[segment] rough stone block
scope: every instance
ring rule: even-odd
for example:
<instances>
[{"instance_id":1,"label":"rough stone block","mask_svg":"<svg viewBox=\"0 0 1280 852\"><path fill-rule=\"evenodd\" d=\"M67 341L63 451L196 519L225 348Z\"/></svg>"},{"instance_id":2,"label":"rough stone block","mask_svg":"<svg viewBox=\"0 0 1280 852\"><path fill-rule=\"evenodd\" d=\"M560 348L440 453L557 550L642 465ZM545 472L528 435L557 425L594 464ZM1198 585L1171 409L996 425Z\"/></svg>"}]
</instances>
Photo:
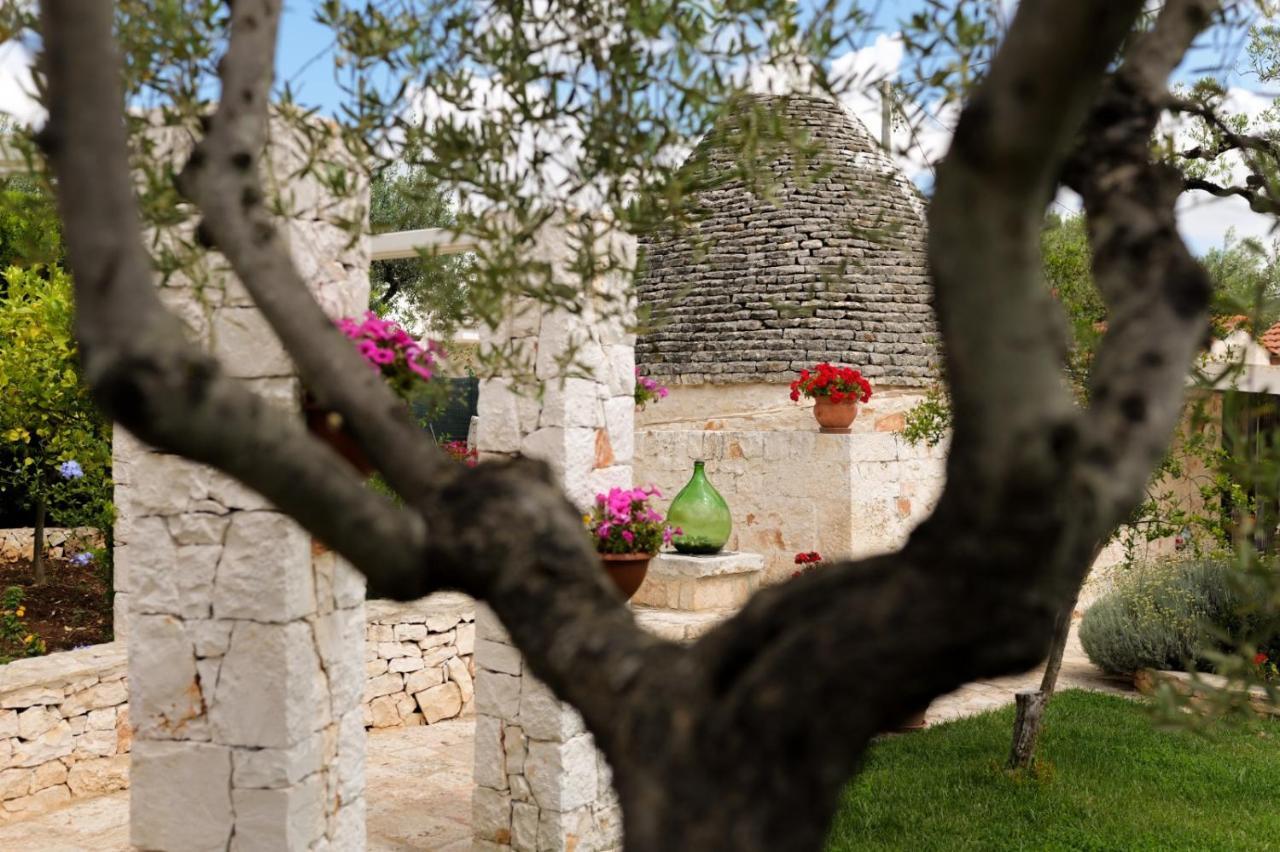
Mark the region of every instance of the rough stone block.
<instances>
[{"instance_id":1,"label":"rough stone block","mask_svg":"<svg viewBox=\"0 0 1280 852\"><path fill-rule=\"evenodd\" d=\"M70 769L67 779L67 784L72 794L77 797L94 796L128 788L129 782L130 756L125 753L107 757L77 761Z\"/></svg>"},{"instance_id":2,"label":"rough stone block","mask_svg":"<svg viewBox=\"0 0 1280 852\"><path fill-rule=\"evenodd\" d=\"M581 715L569 705L559 701L546 685L532 677L527 676L522 679L520 699L519 722L526 735L533 739L565 741L585 730Z\"/></svg>"},{"instance_id":3,"label":"rough stone block","mask_svg":"<svg viewBox=\"0 0 1280 852\"><path fill-rule=\"evenodd\" d=\"M506 789L508 769L504 745L503 722L496 717L480 714L476 718L474 741L475 754L474 759L474 779L476 784L496 789Z\"/></svg>"},{"instance_id":4,"label":"rough stone block","mask_svg":"<svg viewBox=\"0 0 1280 852\"><path fill-rule=\"evenodd\" d=\"M478 785L473 792L473 805L472 818L475 837L501 844L509 844L511 840L511 802L508 794L502 791Z\"/></svg>"},{"instance_id":5,"label":"rough stone block","mask_svg":"<svg viewBox=\"0 0 1280 852\"><path fill-rule=\"evenodd\" d=\"M521 701L520 691L522 678L479 669L475 682L475 698L477 712L495 716L509 720L517 719Z\"/></svg>"},{"instance_id":6,"label":"rough stone block","mask_svg":"<svg viewBox=\"0 0 1280 852\"><path fill-rule=\"evenodd\" d=\"M226 537L226 544L218 568L213 600L213 612L219 618L250 619L261 622L286 622L310 613L315 609L315 588L311 560L310 537L284 514L264 512L239 512L233 515Z\"/></svg>"},{"instance_id":7,"label":"rough stone block","mask_svg":"<svg viewBox=\"0 0 1280 852\"><path fill-rule=\"evenodd\" d=\"M515 675L520 675L522 671L522 657L519 651L512 646L495 642L485 639L479 639L476 643L476 654L479 665L486 670Z\"/></svg>"},{"instance_id":8,"label":"rough stone block","mask_svg":"<svg viewBox=\"0 0 1280 852\"><path fill-rule=\"evenodd\" d=\"M131 844L144 849L226 850L232 833L233 815L231 800L232 759L228 748L205 743L142 741L135 744L131 776L131 799L147 805L131 809Z\"/></svg>"},{"instance_id":9,"label":"rough stone block","mask_svg":"<svg viewBox=\"0 0 1280 852\"><path fill-rule=\"evenodd\" d=\"M325 833L326 825L322 777L317 773L297 784L283 789L268 789L232 790L232 799L236 829L230 849L239 852L277 852L281 850L306 850Z\"/></svg>"},{"instance_id":10,"label":"rough stone block","mask_svg":"<svg viewBox=\"0 0 1280 852\"><path fill-rule=\"evenodd\" d=\"M415 700L423 715L425 721L430 724L441 720L456 717L461 710L462 701L460 689L456 683L448 682L427 689L414 695Z\"/></svg>"},{"instance_id":11,"label":"rough stone block","mask_svg":"<svg viewBox=\"0 0 1280 852\"><path fill-rule=\"evenodd\" d=\"M535 800L541 809L565 812L593 803L598 793L596 751L591 737L584 733L563 742L544 742L530 739L525 764L525 776L528 780Z\"/></svg>"},{"instance_id":12,"label":"rough stone block","mask_svg":"<svg viewBox=\"0 0 1280 852\"><path fill-rule=\"evenodd\" d=\"M292 375L295 371L291 361L263 315L254 308L241 308L225 307L214 311L211 333L213 353L219 360L228 375L243 378L252 378L276 376L285 377Z\"/></svg>"},{"instance_id":13,"label":"rough stone block","mask_svg":"<svg viewBox=\"0 0 1280 852\"><path fill-rule=\"evenodd\" d=\"M230 647L222 665L215 700L208 713L218 741L232 745L283 748L291 746L329 721L331 716L324 675L310 626L302 621L282 625L241 622L234 629Z\"/></svg>"},{"instance_id":14,"label":"rough stone block","mask_svg":"<svg viewBox=\"0 0 1280 852\"><path fill-rule=\"evenodd\" d=\"M203 715L204 709L193 644L180 619L164 615L139 615L135 621L129 647L130 670L132 675L129 681L129 700L133 725L143 737L159 739L189 739L204 723Z\"/></svg>"},{"instance_id":15,"label":"rough stone block","mask_svg":"<svg viewBox=\"0 0 1280 852\"><path fill-rule=\"evenodd\" d=\"M268 789L281 788L294 784L323 767L323 736L318 732L305 737L296 744L287 748L263 748L259 749L237 748L232 749L232 785L238 789Z\"/></svg>"}]
</instances>

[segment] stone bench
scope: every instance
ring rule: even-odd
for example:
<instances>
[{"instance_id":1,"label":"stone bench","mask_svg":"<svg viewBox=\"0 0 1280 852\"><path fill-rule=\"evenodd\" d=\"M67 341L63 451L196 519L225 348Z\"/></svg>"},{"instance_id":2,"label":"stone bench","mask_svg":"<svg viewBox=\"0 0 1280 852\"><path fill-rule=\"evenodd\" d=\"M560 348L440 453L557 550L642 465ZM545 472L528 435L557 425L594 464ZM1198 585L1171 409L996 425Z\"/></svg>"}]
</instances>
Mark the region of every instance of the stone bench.
<instances>
[{"instance_id":1,"label":"stone bench","mask_svg":"<svg viewBox=\"0 0 1280 852\"><path fill-rule=\"evenodd\" d=\"M722 610L735 610L741 607L760 586L763 577L764 561L762 554L726 552L710 556L689 556L666 552L657 554L650 564L645 580L631 600L637 607L651 607L682 612L704 612Z\"/></svg>"}]
</instances>

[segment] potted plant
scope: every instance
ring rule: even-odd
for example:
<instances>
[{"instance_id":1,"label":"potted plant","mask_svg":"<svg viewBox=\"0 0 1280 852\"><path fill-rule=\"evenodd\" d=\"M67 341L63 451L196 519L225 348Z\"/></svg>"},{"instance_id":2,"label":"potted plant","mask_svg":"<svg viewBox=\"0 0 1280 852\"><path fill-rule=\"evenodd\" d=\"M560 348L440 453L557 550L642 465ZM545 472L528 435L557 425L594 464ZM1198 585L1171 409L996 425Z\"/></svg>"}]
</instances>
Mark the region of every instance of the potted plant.
<instances>
[{"instance_id":1,"label":"potted plant","mask_svg":"<svg viewBox=\"0 0 1280 852\"><path fill-rule=\"evenodd\" d=\"M584 522L592 537L605 569L623 596L628 599L637 591L644 579L649 562L662 545L670 544L672 537L681 532L666 525L662 516L648 503L651 497L662 497L657 488L649 486L644 488L624 489L615 487L606 493L597 494L592 512L584 516Z\"/></svg>"},{"instance_id":2,"label":"potted plant","mask_svg":"<svg viewBox=\"0 0 1280 852\"><path fill-rule=\"evenodd\" d=\"M437 359L442 352L434 340L422 345L396 323L380 318L370 310L361 321L351 317L342 318L336 324L345 336L356 344L358 350L372 369L378 371L397 394L407 402L419 383L430 381L435 374ZM303 410L309 430L325 442L363 474L368 475L373 469L362 449L345 429L341 414L323 408L309 393L304 393Z\"/></svg>"},{"instance_id":3,"label":"potted plant","mask_svg":"<svg viewBox=\"0 0 1280 852\"><path fill-rule=\"evenodd\" d=\"M856 417L858 404L869 400L871 396L871 385L856 368L838 366L823 362L810 369L800 370L799 377L790 384L790 396L793 401L798 401L802 395L814 399L814 414L822 433L848 434L852 423Z\"/></svg>"}]
</instances>

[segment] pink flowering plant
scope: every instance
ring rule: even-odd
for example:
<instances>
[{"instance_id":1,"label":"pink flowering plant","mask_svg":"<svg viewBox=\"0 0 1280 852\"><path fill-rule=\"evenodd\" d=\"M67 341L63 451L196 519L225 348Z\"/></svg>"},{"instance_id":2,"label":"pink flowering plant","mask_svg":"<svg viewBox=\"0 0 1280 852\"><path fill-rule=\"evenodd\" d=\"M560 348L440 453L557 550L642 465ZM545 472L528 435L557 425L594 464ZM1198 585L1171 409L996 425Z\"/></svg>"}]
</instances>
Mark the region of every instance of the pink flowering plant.
<instances>
[{"instance_id":1,"label":"pink flowering plant","mask_svg":"<svg viewBox=\"0 0 1280 852\"><path fill-rule=\"evenodd\" d=\"M452 459L462 463L469 467L475 467L478 463L478 451L469 447L466 440L445 440L438 443L439 448Z\"/></svg>"},{"instance_id":2,"label":"pink flowering plant","mask_svg":"<svg viewBox=\"0 0 1280 852\"><path fill-rule=\"evenodd\" d=\"M607 493L598 494L592 512L584 517L584 521L595 542L597 551L606 554L632 554L639 553L654 554L664 545L669 545L673 536L682 534L682 530L666 525L663 516L650 505L650 498L662 496L654 486L632 489L613 488Z\"/></svg>"},{"instance_id":3,"label":"pink flowering plant","mask_svg":"<svg viewBox=\"0 0 1280 852\"><path fill-rule=\"evenodd\" d=\"M643 409L647 403L657 401L665 398L669 392L668 388L660 384L656 381L641 374L638 367L635 371L635 403L638 408Z\"/></svg>"},{"instance_id":4,"label":"pink flowering plant","mask_svg":"<svg viewBox=\"0 0 1280 852\"><path fill-rule=\"evenodd\" d=\"M396 323L379 318L373 311L367 311L362 321L348 316L337 322L338 327L347 338L355 342L358 350L372 368L380 372L395 392L407 400L419 382L429 382L437 370L437 359L442 353L437 343L429 340L421 344Z\"/></svg>"}]
</instances>

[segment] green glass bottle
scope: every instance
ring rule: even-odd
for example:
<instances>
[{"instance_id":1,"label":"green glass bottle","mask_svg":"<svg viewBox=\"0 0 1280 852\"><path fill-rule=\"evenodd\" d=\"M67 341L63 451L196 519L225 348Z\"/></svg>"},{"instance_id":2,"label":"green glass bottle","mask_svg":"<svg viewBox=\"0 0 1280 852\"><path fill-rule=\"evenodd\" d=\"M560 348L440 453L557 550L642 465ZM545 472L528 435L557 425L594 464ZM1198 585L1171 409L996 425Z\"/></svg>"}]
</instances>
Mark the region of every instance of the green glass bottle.
<instances>
[{"instance_id":1,"label":"green glass bottle","mask_svg":"<svg viewBox=\"0 0 1280 852\"><path fill-rule=\"evenodd\" d=\"M732 521L728 505L720 493L714 488L706 477L703 460L696 460L692 477L674 499L668 511L667 524L680 529L682 533L673 537L673 545L679 553L694 555L708 555L720 552L729 539L732 527Z\"/></svg>"}]
</instances>

